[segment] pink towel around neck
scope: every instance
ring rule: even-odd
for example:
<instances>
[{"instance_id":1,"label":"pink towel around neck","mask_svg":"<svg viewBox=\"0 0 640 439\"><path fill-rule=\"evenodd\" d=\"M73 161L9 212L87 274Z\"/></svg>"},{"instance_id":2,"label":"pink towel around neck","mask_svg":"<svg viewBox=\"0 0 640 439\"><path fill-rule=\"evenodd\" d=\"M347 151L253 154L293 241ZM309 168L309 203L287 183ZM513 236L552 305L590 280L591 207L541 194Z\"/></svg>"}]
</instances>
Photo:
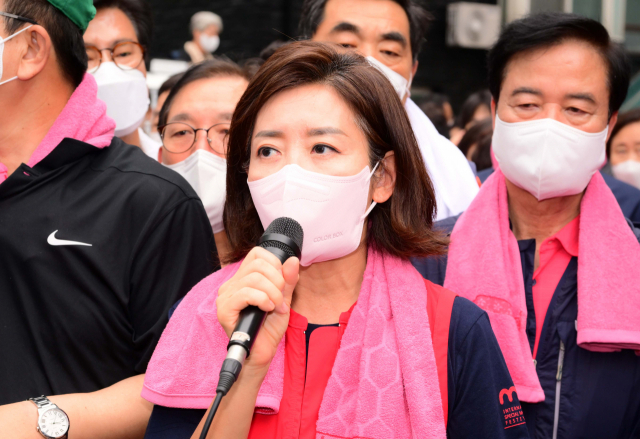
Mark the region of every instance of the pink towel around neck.
<instances>
[{"instance_id":1,"label":"pink towel around neck","mask_svg":"<svg viewBox=\"0 0 640 439\"><path fill-rule=\"evenodd\" d=\"M333 439L360 438L377 439L400 438L445 438L445 427L436 366L427 315L426 288L422 278L409 262L370 250L360 294L344 334L323 398L317 423L317 438ZM218 288L238 270L239 262L208 277L193 289L179 306L164 332L148 367L142 394L144 398L158 405L182 408L208 408L215 394L219 368L225 356L228 339L217 321L215 303ZM283 392L284 370L284 339L280 344L257 397L256 412L277 414Z\"/></svg>"},{"instance_id":2,"label":"pink towel around neck","mask_svg":"<svg viewBox=\"0 0 640 439\"><path fill-rule=\"evenodd\" d=\"M530 346L525 332L527 316L521 260L517 241L510 228L507 191L504 175L497 169L483 185L480 192L467 211L459 218L452 233L446 274L445 287L471 300L487 312L514 382L520 400L528 402L541 402L544 396L533 362ZM594 351L610 351L624 349L640 350L640 246L624 217L616 200L599 173L594 173L581 203L578 269L578 301L577 340L580 347Z\"/></svg>"},{"instance_id":3,"label":"pink towel around neck","mask_svg":"<svg viewBox=\"0 0 640 439\"><path fill-rule=\"evenodd\" d=\"M56 148L64 138L70 138L82 141L99 148L103 148L109 146L114 136L115 128L115 122L106 115L106 104L97 98L97 84L92 75L86 73L83 80L73 93L62 111L45 137L30 157L27 165L33 167L42 160ZM0 162L0 184L7 178L7 168Z\"/></svg>"}]
</instances>

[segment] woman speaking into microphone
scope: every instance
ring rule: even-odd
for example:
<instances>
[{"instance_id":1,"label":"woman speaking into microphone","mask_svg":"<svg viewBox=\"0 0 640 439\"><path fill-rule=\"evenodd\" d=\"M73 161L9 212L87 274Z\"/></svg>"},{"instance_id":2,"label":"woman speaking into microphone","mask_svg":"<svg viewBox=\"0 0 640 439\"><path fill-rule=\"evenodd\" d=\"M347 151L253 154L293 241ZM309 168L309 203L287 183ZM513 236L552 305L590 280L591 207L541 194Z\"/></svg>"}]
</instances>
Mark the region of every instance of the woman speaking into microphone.
<instances>
[{"instance_id":1,"label":"woman speaking into microphone","mask_svg":"<svg viewBox=\"0 0 640 439\"><path fill-rule=\"evenodd\" d=\"M517 395L486 314L470 302L421 278L408 259L444 254L448 241L431 227L435 212L435 194L402 104L388 80L362 57L322 43L298 42L283 47L270 58L253 79L236 107L230 129L224 223L229 242L228 266L202 281L188 294L173 314L148 367L142 396L155 404L146 437L151 439L200 437L206 411L216 394L219 369L227 353L227 344L242 310L251 304L268 313L238 379L218 408L207 438L445 438L486 438L527 437ZM304 237L300 260L293 256L283 264L265 249L255 247L265 229L278 217L291 217L302 226Z\"/></svg>"}]
</instances>

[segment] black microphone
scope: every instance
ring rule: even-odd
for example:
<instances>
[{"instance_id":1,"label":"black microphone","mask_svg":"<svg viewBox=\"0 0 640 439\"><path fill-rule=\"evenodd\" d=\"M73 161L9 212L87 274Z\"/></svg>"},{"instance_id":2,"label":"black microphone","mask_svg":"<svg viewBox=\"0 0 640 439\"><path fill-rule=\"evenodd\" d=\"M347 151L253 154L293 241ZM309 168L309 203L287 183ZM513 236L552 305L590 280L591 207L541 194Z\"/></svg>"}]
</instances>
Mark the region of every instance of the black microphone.
<instances>
[{"instance_id":1,"label":"black microphone","mask_svg":"<svg viewBox=\"0 0 640 439\"><path fill-rule=\"evenodd\" d=\"M223 363L220 373L219 383L216 392L226 395L238 377L245 360L249 355L259 330L267 314L256 306L249 306L240 313L238 322L230 338L227 356ZM298 222L290 218L282 217L274 220L268 227L258 242L258 246L264 248L273 254L284 264L287 259L294 256L300 259L304 234L302 228Z\"/></svg>"}]
</instances>

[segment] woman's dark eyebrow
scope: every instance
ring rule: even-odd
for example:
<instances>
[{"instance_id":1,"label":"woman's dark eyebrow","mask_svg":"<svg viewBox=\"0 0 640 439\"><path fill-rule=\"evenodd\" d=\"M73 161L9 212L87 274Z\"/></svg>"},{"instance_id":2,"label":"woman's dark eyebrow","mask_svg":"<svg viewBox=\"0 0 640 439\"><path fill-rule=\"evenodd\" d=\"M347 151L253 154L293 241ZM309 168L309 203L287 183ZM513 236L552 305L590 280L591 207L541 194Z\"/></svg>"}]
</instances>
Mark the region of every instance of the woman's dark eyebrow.
<instances>
[{"instance_id":1,"label":"woman's dark eyebrow","mask_svg":"<svg viewBox=\"0 0 640 439\"><path fill-rule=\"evenodd\" d=\"M318 128L312 128L307 131L307 135L311 137L313 136L332 135L346 135L343 131L337 128L333 127L320 127Z\"/></svg>"},{"instance_id":2,"label":"woman's dark eyebrow","mask_svg":"<svg viewBox=\"0 0 640 439\"><path fill-rule=\"evenodd\" d=\"M260 137L271 138L282 138L284 135L282 131L272 130L264 130L259 132L253 137L256 138Z\"/></svg>"}]
</instances>

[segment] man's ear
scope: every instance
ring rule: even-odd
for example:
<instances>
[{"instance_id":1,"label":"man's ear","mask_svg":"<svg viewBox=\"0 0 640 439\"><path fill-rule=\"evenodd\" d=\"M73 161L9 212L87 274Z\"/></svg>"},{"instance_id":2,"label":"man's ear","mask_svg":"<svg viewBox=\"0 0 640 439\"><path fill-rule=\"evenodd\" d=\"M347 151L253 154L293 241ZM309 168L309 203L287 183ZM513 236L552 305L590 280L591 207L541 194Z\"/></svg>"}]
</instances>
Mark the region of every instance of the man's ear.
<instances>
[{"instance_id":1,"label":"man's ear","mask_svg":"<svg viewBox=\"0 0 640 439\"><path fill-rule=\"evenodd\" d=\"M607 142L609 141L611 134L617 122L619 113L617 110L616 112L614 112L609 120L608 127L608 131L606 141Z\"/></svg>"},{"instance_id":2,"label":"man's ear","mask_svg":"<svg viewBox=\"0 0 640 439\"><path fill-rule=\"evenodd\" d=\"M162 163L163 153L163 147L160 147L158 151L158 162L161 163Z\"/></svg>"},{"instance_id":3,"label":"man's ear","mask_svg":"<svg viewBox=\"0 0 640 439\"><path fill-rule=\"evenodd\" d=\"M26 81L32 79L44 70L52 54L52 43L49 34L42 26L34 25L16 38L22 38L27 43L26 50L24 50L21 56L16 74L20 80Z\"/></svg>"},{"instance_id":4,"label":"man's ear","mask_svg":"<svg viewBox=\"0 0 640 439\"><path fill-rule=\"evenodd\" d=\"M495 129L495 123L497 108L497 104L493 98L491 100L491 106L490 104L491 109L492 125L492 129Z\"/></svg>"},{"instance_id":5,"label":"man's ear","mask_svg":"<svg viewBox=\"0 0 640 439\"><path fill-rule=\"evenodd\" d=\"M412 74L412 78L415 78L418 67L419 62L416 59L413 64L412 71L411 76Z\"/></svg>"},{"instance_id":6,"label":"man's ear","mask_svg":"<svg viewBox=\"0 0 640 439\"><path fill-rule=\"evenodd\" d=\"M384 158L379 165L376 171L376 176L374 177L373 200L379 204L386 202L391 196L395 188L396 176L395 156L393 150L386 153Z\"/></svg>"}]
</instances>

